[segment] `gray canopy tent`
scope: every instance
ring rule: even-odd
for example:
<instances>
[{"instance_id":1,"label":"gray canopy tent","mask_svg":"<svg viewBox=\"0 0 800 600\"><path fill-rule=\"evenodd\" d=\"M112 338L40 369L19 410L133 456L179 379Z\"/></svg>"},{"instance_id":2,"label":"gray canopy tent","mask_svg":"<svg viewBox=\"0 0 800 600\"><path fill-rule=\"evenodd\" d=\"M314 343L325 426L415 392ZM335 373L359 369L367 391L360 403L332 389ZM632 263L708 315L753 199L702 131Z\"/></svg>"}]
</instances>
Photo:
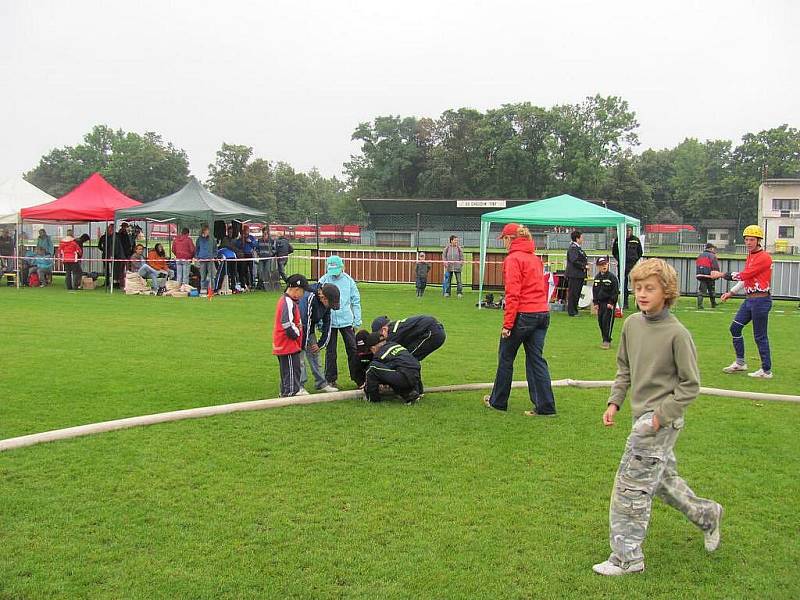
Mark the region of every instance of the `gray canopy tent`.
<instances>
[{"instance_id":1,"label":"gray canopy tent","mask_svg":"<svg viewBox=\"0 0 800 600\"><path fill-rule=\"evenodd\" d=\"M554 225L580 227L615 227L618 240L626 240L626 227L631 226L637 233L640 227L640 221L635 218L606 208L567 194L561 195L501 210L486 213L481 216L480 261L480 273L479 294L482 299L486 254L491 223L517 223L523 225ZM626 249L624 243L619 243L619 277L621 283L624 276L625 255Z\"/></svg>"},{"instance_id":2,"label":"gray canopy tent","mask_svg":"<svg viewBox=\"0 0 800 600\"><path fill-rule=\"evenodd\" d=\"M244 222L255 219L267 220L267 213L253 208L218 196L205 189L193 175L182 189L170 195L139 206L115 211L114 229L116 233L118 222L128 220L150 220L160 222L176 221L186 225L204 223L213 228L213 221L224 221L235 220Z\"/></svg>"}]
</instances>

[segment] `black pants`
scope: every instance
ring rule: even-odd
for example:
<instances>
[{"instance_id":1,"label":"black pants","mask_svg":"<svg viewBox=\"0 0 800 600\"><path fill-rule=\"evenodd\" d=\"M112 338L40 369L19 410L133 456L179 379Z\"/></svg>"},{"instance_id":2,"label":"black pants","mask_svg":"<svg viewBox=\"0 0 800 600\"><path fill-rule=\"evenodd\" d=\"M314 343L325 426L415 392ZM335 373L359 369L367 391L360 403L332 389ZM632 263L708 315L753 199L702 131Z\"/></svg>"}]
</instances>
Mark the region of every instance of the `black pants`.
<instances>
[{"instance_id":1,"label":"black pants","mask_svg":"<svg viewBox=\"0 0 800 600\"><path fill-rule=\"evenodd\" d=\"M498 365L495 380L490 398L491 405L498 410L507 410L513 377L514 362L520 345L524 347L526 375L529 397L537 413L542 414L555 414L556 408L548 365L543 353L545 340L550 321L550 313L519 313L509 337L500 339L498 354Z\"/></svg>"},{"instance_id":2,"label":"black pants","mask_svg":"<svg viewBox=\"0 0 800 600\"><path fill-rule=\"evenodd\" d=\"M326 349L325 364L325 376L327 381L332 385L336 383L338 378L337 351L337 346L338 334L341 332L347 355L348 361L348 368L350 372L350 376L353 381L357 381L357 374L353 372L351 366L356 359L357 352L356 345L355 332L352 326L341 328L331 328L330 338Z\"/></svg>"},{"instance_id":3,"label":"black pants","mask_svg":"<svg viewBox=\"0 0 800 600\"><path fill-rule=\"evenodd\" d=\"M425 335L411 343L407 349L418 361L422 361L426 357L442 346L446 340L446 336L443 324L439 323L429 330Z\"/></svg>"},{"instance_id":4,"label":"black pants","mask_svg":"<svg viewBox=\"0 0 800 600\"><path fill-rule=\"evenodd\" d=\"M390 386L395 393L401 396L408 394L413 391L419 393L420 383L419 371L411 369L393 370L383 366L379 369L372 369L367 371L366 381L364 390L368 401L373 402L377 402L381 400L379 392L379 387L381 384Z\"/></svg>"},{"instance_id":5,"label":"black pants","mask_svg":"<svg viewBox=\"0 0 800 600\"><path fill-rule=\"evenodd\" d=\"M238 280L241 286L252 287L252 268L253 262L243 260L236 263L237 267Z\"/></svg>"},{"instance_id":6,"label":"black pants","mask_svg":"<svg viewBox=\"0 0 800 600\"><path fill-rule=\"evenodd\" d=\"M293 354L277 356L279 362L280 374L280 396L285 397L294 396L300 388L301 367L303 358L302 353L298 352Z\"/></svg>"},{"instance_id":7,"label":"black pants","mask_svg":"<svg viewBox=\"0 0 800 600\"><path fill-rule=\"evenodd\" d=\"M614 322L614 316L615 308L608 308L608 302L600 302L598 305L598 311L597 315L598 319L598 323L600 330L603 342L608 342L609 344L612 340L611 334Z\"/></svg>"},{"instance_id":8,"label":"black pants","mask_svg":"<svg viewBox=\"0 0 800 600\"><path fill-rule=\"evenodd\" d=\"M629 307L629 303L628 299L629 293L629 277L632 267L625 270L625 275L623 281L623 308L626 309Z\"/></svg>"},{"instance_id":9,"label":"black pants","mask_svg":"<svg viewBox=\"0 0 800 600\"><path fill-rule=\"evenodd\" d=\"M286 282L287 278L285 269L288 262L288 257L280 257L276 259L278 273L281 280Z\"/></svg>"},{"instance_id":10,"label":"black pants","mask_svg":"<svg viewBox=\"0 0 800 600\"><path fill-rule=\"evenodd\" d=\"M697 303L698 308L702 308L703 304L703 296L708 294L712 308L716 307L715 282L713 279L707 279L703 278L698 280Z\"/></svg>"},{"instance_id":11,"label":"black pants","mask_svg":"<svg viewBox=\"0 0 800 600\"><path fill-rule=\"evenodd\" d=\"M65 285L67 290L77 290L79 287L82 273L82 269L80 263L64 263L65 273Z\"/></svg>"},{"instance_id":12,"label":"black pants","mask_svg":"<svg viewBox=\"0 0 800 600\"><path fill-rule=\"evenodd\" d=\"M584 283L584 278L570 278L568 280L567 303L567 312L569 316L576 316L578 313L578 303Z\"/></svg>"}]
</instances>

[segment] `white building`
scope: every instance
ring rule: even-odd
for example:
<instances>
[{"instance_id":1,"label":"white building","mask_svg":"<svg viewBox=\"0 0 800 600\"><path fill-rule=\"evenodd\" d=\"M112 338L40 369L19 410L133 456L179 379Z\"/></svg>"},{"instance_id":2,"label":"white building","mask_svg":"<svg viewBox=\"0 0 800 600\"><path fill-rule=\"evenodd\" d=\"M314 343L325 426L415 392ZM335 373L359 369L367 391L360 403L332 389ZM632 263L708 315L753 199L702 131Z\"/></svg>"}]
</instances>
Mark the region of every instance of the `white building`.
<instances>
[{"instance_id":1,"label":"white building","mask_svg":"<svg viewBox=\"0 0 800 600\"><path fill-rule=\"evenodd\" d=\"M764 230L766 241L766 249L771 252L777 252L800 253L800 179L765 179L759 187L758 222Z\"/></svg>"}]
</instances>

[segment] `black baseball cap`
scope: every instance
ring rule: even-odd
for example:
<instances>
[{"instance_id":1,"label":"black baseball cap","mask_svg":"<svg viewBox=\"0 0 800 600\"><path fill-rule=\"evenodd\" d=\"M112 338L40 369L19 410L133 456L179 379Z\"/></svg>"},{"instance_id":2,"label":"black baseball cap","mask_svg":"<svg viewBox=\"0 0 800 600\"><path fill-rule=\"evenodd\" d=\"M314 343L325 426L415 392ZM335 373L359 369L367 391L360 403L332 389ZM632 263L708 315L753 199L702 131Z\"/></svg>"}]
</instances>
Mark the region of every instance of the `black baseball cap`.
<instances>
[{"instance_id":1,"label":"black baseball cap","mask_svg":"<svg viewBox=\"0 0 800 600\"><path fill-rule=\"evenodd\" d=\"M357 332L355 336L356 342L356 347L358 352L364 354L362 353L368 352L368 347L366 343L366 339L371 334L366 329L362 329Z\"/></svg>"},{"instance_id":2,"label":"black baseball cap","mask_svg":"<svg viewBox=\"0 0 800 600\"><path fill-rule=\"evenodd\" d=\"M329 307L334 310L340 310L340 292L338 287L334 284L326 283L321 286L320 289L325 296L329 302Z\"/></svg>"},{"instance_id":3,"label":"black baseball cap","mask_svg":"<svg viewBox=\"0 0 800 600\"><path fill-rule=\"evenodd\" d=\"M372 332L378 332L385 325L389 324L390 320L388 316L379 316L374 319L371 324L371 328Z\"/></svg>"},{"instance_id":4,"label":"black baseball cap","mask_svg":"<svg viewBox=\"0 0 800 600\"><path fill-rule=\"evenodd\" d=\"M606 257L599 257L596 261L596 265L608 264L609 263L609 259Z\"/></svg>"},{"instance_id":5,"label":"black baseball cap","mask_svg":"<svg viewBox=\"0 0 800 600\"><path fill-rule=\"evenodd\" d=\"M377 344L383 340L383 337L379 334L381 333L373 332L367 335L365 339L365 347L371 347Z\"/></svg>"},{"instance_id":6,"label":"black baseball cap","mask_svg":"<svg viewBox=\"0 0 800 600\"><path fill-rule=\"evenodd\" d=\"M287 289L292 287L296 288L298 287L308 291L310 286L306 277L300 274L294 274L287 277L286 281L286 285Z\"/></svg>"}]
</instances>

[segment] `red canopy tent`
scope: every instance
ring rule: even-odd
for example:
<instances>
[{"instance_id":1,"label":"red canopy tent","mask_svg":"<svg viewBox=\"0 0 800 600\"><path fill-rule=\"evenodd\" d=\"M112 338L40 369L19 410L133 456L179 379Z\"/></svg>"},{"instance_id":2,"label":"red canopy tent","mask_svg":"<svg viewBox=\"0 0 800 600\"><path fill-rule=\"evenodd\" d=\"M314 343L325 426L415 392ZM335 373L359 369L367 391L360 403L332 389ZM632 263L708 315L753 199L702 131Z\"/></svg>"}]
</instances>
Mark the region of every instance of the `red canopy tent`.
<instances>
[{"instance_id":1,"label":"red canopy tent","mask_svg":"<svg viewBox=\"0 0 800 600\"><path fill-rule=\"evenodd\" d=\"M53 201L21 210L21 219L40 222L53 221L72 223L114 221L114 214L115 210L137 206L141 203L128 197L108 183L99 173L95 173L82 183L65 195Z\"/></svg>"}]
</instances>

